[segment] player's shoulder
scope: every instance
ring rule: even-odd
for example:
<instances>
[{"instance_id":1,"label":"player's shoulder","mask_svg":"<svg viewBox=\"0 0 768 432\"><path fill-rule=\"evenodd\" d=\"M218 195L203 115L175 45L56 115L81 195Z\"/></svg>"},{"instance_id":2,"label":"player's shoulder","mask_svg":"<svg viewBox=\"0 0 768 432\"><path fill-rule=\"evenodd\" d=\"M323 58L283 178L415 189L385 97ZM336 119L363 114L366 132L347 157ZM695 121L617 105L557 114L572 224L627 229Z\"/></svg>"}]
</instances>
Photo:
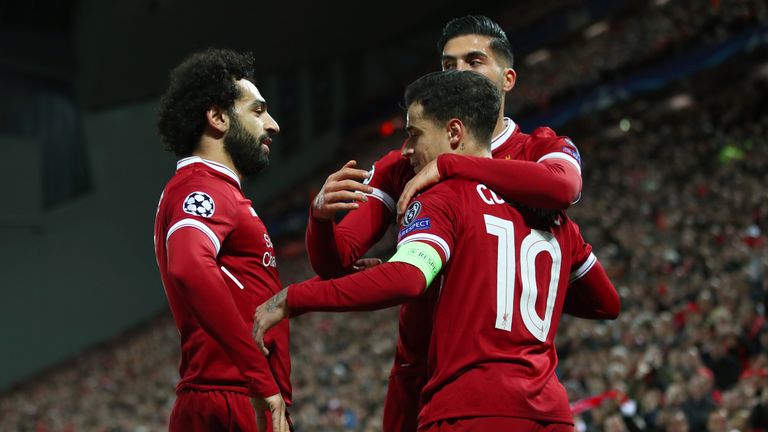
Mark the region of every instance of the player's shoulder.
<instances>
[{"instance_id":1,"label":"player's shoulder","mask_svg":"<svg viewBox=\"0 0 768 432\"><path fill-rule=\"evenodd\" d=\"M556 142L576 148L576 146L571 138L565 135L559 135L553 128L546 126L540 126L533 130L529 135L529 141L534 144L544 144Z\"/></svg>"},{"instance_id":2,"label":"player's shoulder","mask_svg":"<svg viewBox=\"0 0 768 432\"><path fill-rule=\"evenodd\" d=\"M381 191L392 197L396 197L400 195L405 185L414 175L413 169L408 159L401 154L400 150L392 150L387 153L381 158L374 162L372 167L369 172L369 177L364 182L372 187Z\"/></svg>"},{"instance_id":3,"label":"player's shoulder","mask_svg":"<svg viewBox=\"0 0 768 432\"><path fill-rule=\"evenodd\" d=\"M178 171L167 185L163 193L163 203L168 206L180 206L184 212L199 216L207 217L212 216L216 209L225 206L231 206L235 201L235 187L224 180L203 170L192 169Z\"/></svg>"},{"instance_id":4,"label":"player's shoulder","mask_svg":"<svg viewBox=\"0 0 768 432\"><path fill-rule=\"evenodd\" d=\"M197 169L197 167L191 167L186 169L178 171L170 181L167 186L167 190L170 192L183 194L186 191L193 189L204 189L212 193L230 195L236 186L231 185L224 179L205 170Z\"/></svg>"},{"instance_id":5,"label":"player's shoulder","mask_svg":"<svg viewBox=\"0 0 768 432\"><path fill-rule=\"evenodd\" d=\"M578 148L572 139L566 135L560 135L550 127L546 126L542 126L535 129L528 137L528 141L527 145L530 151L545 154L545 153L558 152L564 153L570 156L581 166L581 157Z\"/></svg>"}]
</instances>

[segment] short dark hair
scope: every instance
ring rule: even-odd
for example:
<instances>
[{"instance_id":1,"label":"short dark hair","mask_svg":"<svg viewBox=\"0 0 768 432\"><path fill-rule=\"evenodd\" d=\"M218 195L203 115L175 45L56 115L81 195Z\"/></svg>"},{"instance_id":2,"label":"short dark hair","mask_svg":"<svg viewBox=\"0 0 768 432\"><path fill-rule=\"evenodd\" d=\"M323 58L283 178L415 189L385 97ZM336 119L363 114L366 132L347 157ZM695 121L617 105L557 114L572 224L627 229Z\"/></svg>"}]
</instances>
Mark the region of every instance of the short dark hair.
<instances>
[{"instance_id":1,"label":"short dark hair","mask_svg":"<svg viewBox=\"0 0 768 432\"><path fill-rule=\"evenodd\" d=\"M195 149L206 127L206 111L215 106L223 110L230 110L234 105L234 101L241 96L240 91L235 82L243 78L253 80L255 59L251 53L238 53L227 49L209 48L190 55L171 71L168 88L160 100L157 127L160 136L165 145L166 150L174 152L178 156L190 156Z\"/></svg>"},{"instance_id":2,"label":"short dark hair","mask_svg":"<svg viewBox=\"0 0 768 432\"><path fill-rule=\"evenodd\" d=\"M468 130L480 143L490 147L491 138L499 115L501 95L499 90L487 77L472 71L447 70L429 73L419 78L407 86L404 96L404 100L406 108L415 103L421 103L425 117L441 123L446 122L453 118L458 118L464 123Z\"/></svg>"},{"instance_id":3,"label":"short dark hair","mask_svg":"<svg viewBox=\"0 0 768 432\"><path fill-rule=\"evenodd\" d=\"M448 41L456 37L473 34L486 36L490 38L490 47L493 51L501 60L505 61L508 67L512 68L514 63L513 48L506 34L500 25L486 16L480 15L467 15L461 17L455 18L446 23L442 30L442 35L438 41L437 46L438 52L441 56L445 46Z\"/></svg>"}]
</instances>

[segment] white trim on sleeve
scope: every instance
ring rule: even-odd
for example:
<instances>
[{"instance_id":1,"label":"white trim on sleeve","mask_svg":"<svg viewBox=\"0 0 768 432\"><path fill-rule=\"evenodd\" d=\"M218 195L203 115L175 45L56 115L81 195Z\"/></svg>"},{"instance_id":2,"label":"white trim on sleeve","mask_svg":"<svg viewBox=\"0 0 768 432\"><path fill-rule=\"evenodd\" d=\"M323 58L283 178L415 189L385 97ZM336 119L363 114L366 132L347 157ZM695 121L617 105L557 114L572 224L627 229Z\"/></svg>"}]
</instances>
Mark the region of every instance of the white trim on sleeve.
<instances>
[{"instance_id":1,"label":"white trim on sleeve","mask_svg":"<svg viewBox=\"0 0 768 432\"><path fill-rule=\"evenodd\" d=\"M212 230L206 225L200 221L195 219L187 218L179 221L170 227L166 236L166 247L168 240L173 233L179 229L185 227L193 227L199 230L208 236L212 243L216 251L216 255L218 255L220 248L220 241Z\"/></svg>"},{"instance_id":2,"label":"white trim on sleeve","mask_svg":"<svg viewBox=\"0 0 768 432\"><path fill-rule=\"evenodd\" d=\"M389 210L393 214L395 214L395 206L396 204L394 200L390 195L383 191L377 188L373 188L373 193L364 195L375 198L382 202Z\"/></svg>"},{"instance_id":3,"label":"white trim on sleeve","mask_svg":"<svg viewBox=\"0 0 768 432\"><path fill-rule=\"evenodd\" d=\"M439 247L443 252L445 256L445 260L447 264L450 257L450 248L447 242L443 239L438 236L433 234L423 233L419 233L407 237L401 240L397 245L398 249L403 245L412 241L426 241L431 243Z\"/></svg>"},{"instance_id":4,"label":"white trim on sleeve","mask_svg":"<svg viewBox=\"0 0 768 432\"><path fill-rule=\"evenodd\" d=\"M571 283L577 280L582 277L594 266L597 261L597 259L594 253L590 253L590 254L583 264L577 269L571 272L570 276L569 283Z\"/></svg>"},{"instance_id":5,"label":"white trim on sleeve","mask_svg":"<svg viewBox=\"0 0 768 432\"><path fill-rule=\"evenodd\" d=\"M544 155L536 162L539 163L544 160L549 159L561 159L569 162L575 166L581 175L581 167L576 159L564 153L558 152L555 152Z\"/></svg>"}]
</instances>

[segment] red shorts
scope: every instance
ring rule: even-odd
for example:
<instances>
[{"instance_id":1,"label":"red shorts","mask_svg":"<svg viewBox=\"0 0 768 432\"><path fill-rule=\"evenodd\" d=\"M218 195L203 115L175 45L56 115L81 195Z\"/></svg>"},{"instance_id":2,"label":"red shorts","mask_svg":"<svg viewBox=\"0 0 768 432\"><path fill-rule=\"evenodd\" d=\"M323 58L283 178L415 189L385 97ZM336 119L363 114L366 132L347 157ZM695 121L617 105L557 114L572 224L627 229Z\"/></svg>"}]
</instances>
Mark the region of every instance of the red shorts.
<instances>
[{"instance_id":1,"label":"red shorts","mask_svg":"<svg viewBox=\"0 0 768 432\"><path fill-rule=\"evenodd\" d=\"M496 431L500 432L504 431L527 432L573 432L575 427L571 424L562 423L540 422L526 419L510 417L476 417L472 418L451 419L436 422L418 431L422 432L479 432Z\"/></svg>"},{"instance_id":2,"label":"red shorts","mask_svg":"<svg viewBox=\"0 0 768 432\"><path fill-rule=\"evenodd\" d=\"M427 380L426 374L410 373L391 375L389 379L383 417L383 432L416 432L417 428L417 419L419 411L419 401L421 391Z\"/></svg>"},{"instance_id":3,"label":"red shorts","mask_svg":"<svg viewBox=\"0 0 768 432\"><path fill-rule=\"evenodd\" d=\"M246 432L257 432L255 411L248 396L240 393L227 391L202 391L186 389L178 393L170 418L169 432L241 431Z\"/></svg>"}]
</instances>

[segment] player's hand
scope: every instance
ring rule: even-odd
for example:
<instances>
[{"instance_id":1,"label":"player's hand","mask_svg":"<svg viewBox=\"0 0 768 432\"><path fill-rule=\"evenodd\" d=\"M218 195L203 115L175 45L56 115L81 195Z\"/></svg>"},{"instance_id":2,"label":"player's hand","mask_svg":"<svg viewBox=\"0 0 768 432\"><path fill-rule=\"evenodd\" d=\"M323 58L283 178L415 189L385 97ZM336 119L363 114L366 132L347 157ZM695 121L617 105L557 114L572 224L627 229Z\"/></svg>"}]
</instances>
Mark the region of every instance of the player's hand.
<instances>
[{"instance_id":1,"label":"player's hand","mask_svg":"<svg viewBox=\"0 0 768 432\"><path fill-rule=\"evenodd\" d=\"M267 331L282 320L288 317L289 313L287 303L287 293L288 287L284 289L259 306L256 310L254 315L253 332L253 337L259 347L264 354L268 356L269 352L264 343L264 336Z\"/></svg>"},{"instance_id":2,"label":"player's hand","mask_svg":"<svg viewBox=\"0 0 768 432\"><path fill-rule=\"evenodd\" d=\"M258 430L262 432L267 430L266 410L270 412L272 419L272 432L289 432L288 422L285 414L286 410L285 403L280 393L264 398L255 398L251 400L256 412Z\"/></svg>"},{"instance_id":3,"label":"player's hand","mask_svg":"<svg viewBox=\"0 0 768 432\"><path fill-rule=\"evenodd\" d=\"M331 174L326 180L320 191L313 201L312 206L312 215L315 219L325 221L331 220L338 212L355 209L359 206L358 202L366 202L368 197L362 193L372 193L373 189L369 186L357 180L366 180L369 176L368 171L355 168L357 162L351 159L339 170Z\"/></svg>"},{"instance_id":4,"label":"player's hand","mask_svg":"<svg viewBox=\"0 0 768 432\"><path fill-rule=\"evenodd\" d=\"M406 184L397 204L397 221L400 222L412 198L421 191L437 183L441 180L438 168L437 167L437 160L435 159L430 162L426 165Z\"/></svg>"},{"instance_id":5,"label":"player's hand","mask_svg":"<svg viewBox=\"0 0 768 432\"><path fill-rule=\"evenodd\" d=\"M363 258L356 261L352 268L356 271L362 271L366 269L374 267L378 265L382 264L382 260L378 258Z\"/></svg>"}]
</instances>

